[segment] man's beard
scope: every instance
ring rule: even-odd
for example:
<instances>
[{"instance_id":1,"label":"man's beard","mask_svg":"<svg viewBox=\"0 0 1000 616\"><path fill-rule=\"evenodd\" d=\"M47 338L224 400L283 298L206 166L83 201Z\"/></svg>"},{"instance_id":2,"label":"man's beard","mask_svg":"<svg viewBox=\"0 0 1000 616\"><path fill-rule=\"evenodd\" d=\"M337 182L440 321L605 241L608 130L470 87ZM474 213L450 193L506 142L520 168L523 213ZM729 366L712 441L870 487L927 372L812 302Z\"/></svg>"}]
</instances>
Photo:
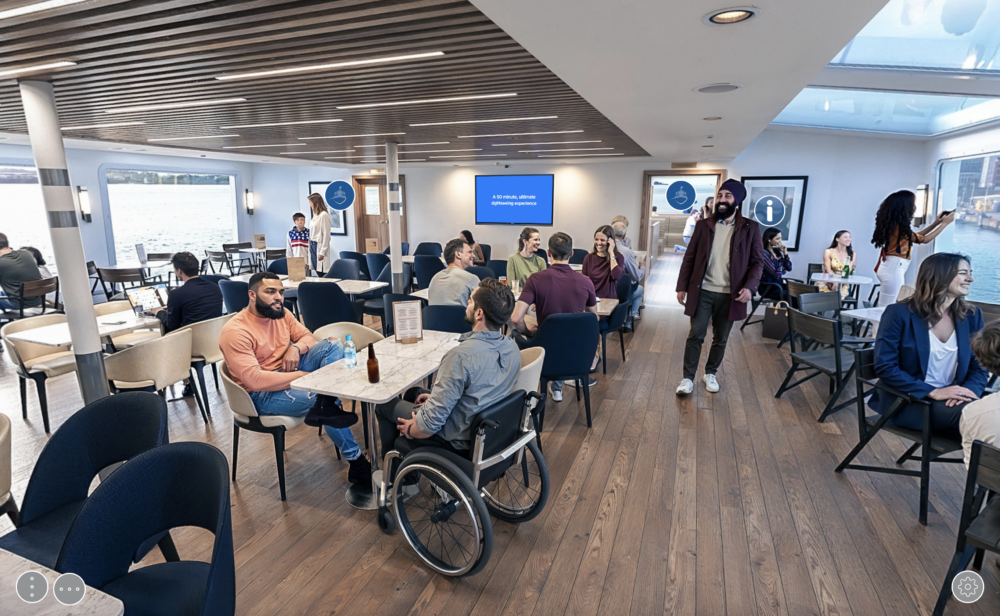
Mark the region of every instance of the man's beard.
<instances>
[{"instance_id":1,"label":"man's beard","mask_svg":"<svg viewBox=\"0 0 1000 616\"><path fill-rule=\"evenodd\" d=\"M474 313L470 316L469 312L467 310L464 316L464 321L470 325L475 326L476 320L475 322Z\"/></svg>"},{"instance_id":2,"label":"man's beard","mask_svg":"<svg viewBox=\"0 0 1000 616\"><path fill-rule=\"evenodd\" d=\"M724 220L730 217L738 206L719 201L715 206L714 216L716 220Z\"/></svg>"},{"instance_id":3,"label":"man's beard","mask_svg":"<svg viewBox=\"0 0 1000 616\"><path fill-rule=\"evenodd\" d=\"M283 319L285 310L283 306L278 309L274 309L268 304L264 302L258 297L256 298L255 305L257 312L266 318L274 320Z\"/></svg>"}]
</instances>

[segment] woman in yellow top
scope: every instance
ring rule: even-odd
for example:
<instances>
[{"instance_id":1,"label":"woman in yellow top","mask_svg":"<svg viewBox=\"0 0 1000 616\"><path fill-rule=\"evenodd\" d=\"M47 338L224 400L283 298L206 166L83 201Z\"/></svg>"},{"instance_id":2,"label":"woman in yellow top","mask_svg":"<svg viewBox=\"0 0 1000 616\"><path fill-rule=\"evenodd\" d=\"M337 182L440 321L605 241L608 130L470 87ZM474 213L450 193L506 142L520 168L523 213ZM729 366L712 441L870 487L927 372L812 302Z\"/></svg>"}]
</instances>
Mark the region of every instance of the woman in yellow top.
<instances>
[{"instance_id":1,"label":"woman in yellow top","mask_svg":"<svg viewBox=\"0 0 1000 616\"><path fill-rule=\"evenodd\" d=\"M845 229L836 233L830 247L824 251L824 273L842 276L844 268L848 264L852 273L856 268L856 255L853 251L851 233ZM844 284L825 284L821 286L821 291L833 291L839 287L841 299L847 298L850 285Z\"/></svg>"},{"instance_id":2,"label":"woman in yellow top","mask_svg":"<svg viewBox=\"0 0 1000 616\"><path fill-rule=\"evenodd\" d=\"M547 268L546 260L535 254L541 245L540 234L538 229L527 227L522 230L518 240L518 252L509 257L507 263L507 277L508 281L516 280L521 287L531 274Z\"/></svg>"}]
</instances>

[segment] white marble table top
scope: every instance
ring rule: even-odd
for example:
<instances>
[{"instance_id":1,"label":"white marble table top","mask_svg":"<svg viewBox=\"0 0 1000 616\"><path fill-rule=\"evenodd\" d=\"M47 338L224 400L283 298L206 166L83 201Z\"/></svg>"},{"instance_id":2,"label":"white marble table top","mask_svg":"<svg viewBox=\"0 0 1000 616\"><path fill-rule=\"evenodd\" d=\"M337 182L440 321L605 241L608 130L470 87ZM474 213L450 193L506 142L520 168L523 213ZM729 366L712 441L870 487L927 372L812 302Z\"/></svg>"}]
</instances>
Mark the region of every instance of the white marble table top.
<instances>
[{"instance_id":1,"label":"white marble table top","mask_svg":"<svg viewBox=\"0 0 1000 616\"><path fill-rule=\"evenodd\" d=\"M886 307L874 307L872 308L865 308L850 310L841 310L841 316L874 323L879 323Z\"/></svg>"},{"instance_id":2,"label":"white marble table top","mask_svg":"<svg viewBox=\"0 0 1000 616\"><path fill-rule=\"evenodd\" d=\"M380 364L380 383L368 383L366 364L368 357L368 349L358 349L356 367L352 369L346 368L344 360L337 361L292 382L291 387L296 389L370 403L379 404L390 401L437 370L440 362L417 359L404 358L375 352Z\"/></svg>"},{"instance_id":3,"label":"white marble table top","mask_svg":"<svg viewBox=\"0 0 1000 616\"><path fill-rule=\"evenodd\" d=\"M460 334L430 330L424 329L423 334L423 340L410 344L395 343L393 336L378 342L374 346L376 357L389 356L404 359L426 360L439 364L448 351L458 346Z\"/></svg>"},{"instance_id":4,"label":"white marble table top","mask_svg":"<svg viewBox=\"0 0 1000 616\"><path fill-rule=\"evenodd\" d=\"M67 606L61 604L53 594L53 586L60 573L0 548L0 613L24 616L123 616L125 607L120 600L88 586L82 599L78 604ZM34 571L44 576L48 583L47 594L37 603L27 603L17 595L16 584L19 577L27 571Z\"/></svg>"},{"instance_id":5,"label":"white marble table top","mask_svg":"<svg viewBox=\"0 0 1000 616\"><path fill-rule=\"evenodd\" d=\"M300 281L293 281L286 278L283 281L283 287L286 289L297 289L300 284L304 282L331 283L338 283L345 282L340 279L335 278L315 277L307 277Z\"/></svg>"},{"instance_id":6,"label":"white marble table top","mask_svg":"<svg viewBox=\"0 0 1000 616\"><path fill-rule=\"evenodd\" d=\"M160 321L154 317L137 316L132 310L112 313L97 317L99 336L106 337L121 334L144 328L156 328L160 327ZM23 331L8 335L9 339L49 346L63 346L72 344L68 324L64 322Z\"/></svg>"},{"instance_id":7,"label":"white marble table top","mask_svg":"<svg viewBox=\"0 0 1000 616\"><path fill-rule=\"evenodd\" d=\"M405 263L414 264L415 260L415 255L405 255L401 257L402 262ZM443 257L439 257L442 263L447 263Z\"/></svg>"},{"instance_id":8,"label":"white marble table top","mask_svg":"<svg viewBox=\"0 0 1000 616\"><path fill-rule=\"evenodd\" d=\"M286 251L288 247L281 246L283 247L267 247L262 249L260 248L244 248L240 249L240 252L259 254L262 254L266 251Z\"/></svg>"},{"instance_id":9,"label":"white marble table top","mask_svg":"<svg viewBox=\"0 0 1000 616\"><path fill-rule=\"evenodd\" d=\"M595 313L599 316L609 316L614 309L619 303L619 299L598 298L597 312Z\"/></svg>"},{"instance_id":10,"label":"white marble table top","mask_svg":"<svg viewBox=\"0 0 1000 616\"><path fill-rule=\"evenodd\" d=\"M822 282L830 284L868 284L872 283L872 279L864 276L851 275L846 278L836 274L818 273L812 275L811 280L815 282Z\"/></svg>"},{"instance_id":11,"label":"white marble table top","mask_svg":"<svg viewBox=\"0 0 1000 616\"><path fill-rule=\"evenodd\" d=\"M255 274L244 274L240 275L232 276L228 279L234 281L249 282L250 278ZM288 277L287 275L279 274L279 279L285 281Z\"/></svg>"},{"instance_id":12,"label":"white marble table top","mask_svg":"<svg viewBox=\"0 0 1000 616\"><path fill-rule=\"evenodd\" d=\"M346 280L342 280L338 283L343 292L349 295L356 295L388 286L389 283L374 281Z\"/></svg>"},{"instance_id":13,"label":"white marble table top","mask_svg":"<svg viewBox=\"0 0 1000 616\"><path fill-rule=\"evenodd\" d=\"M146 269L153 269L165 267L171 265L170 261L148 261L144 263L136 261L134 262L126 262L99 268L99 269L110 270Z\"/></svg>"}]
</instances>

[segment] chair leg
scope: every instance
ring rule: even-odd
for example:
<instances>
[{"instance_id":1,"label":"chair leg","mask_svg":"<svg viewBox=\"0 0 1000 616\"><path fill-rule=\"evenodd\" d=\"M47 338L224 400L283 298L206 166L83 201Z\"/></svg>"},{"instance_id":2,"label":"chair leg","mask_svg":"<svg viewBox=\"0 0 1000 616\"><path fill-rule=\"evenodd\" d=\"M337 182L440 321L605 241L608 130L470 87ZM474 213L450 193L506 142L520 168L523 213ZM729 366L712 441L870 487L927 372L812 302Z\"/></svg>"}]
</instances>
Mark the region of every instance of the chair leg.
<instances>
[{"instance_id":1,"label":"chair leg","mask_svg":"<svg viewBox=\"0 0 1000 616\"><path fill-rule=\"evenodd\" d=\"M975 550L975 554L973 562L973 567L977 570L981 570L984 560L985 550L981 548Z\"/></svg>"},{"instance_id":2,"label":"chair leg","mask_svg":"<svg viewBox=\"0 0 1000 616\"><path fill-rule=\"evenodd\" d=\"M952 581L959 571L963 570L971 559L973 554L974 548L967 546L963 552L956 552L947 571L938 599L933 612L933 616L942 616L948 600L952 594L951 588Z\"/></svg>"},{"instance_id":3,"label":"chair leg","mask_svg":"<svg viewBox=\"0 0 1000 616\"><path fill-rule=\"evenodd\" d=\"M180 558L169 531L168 530L157 544L166 562L179 562Z\"/></svg>"},{"instance_id":4,"label":"chair leg","mask_svg":"<svg viewBox=\"0 0 1000 616\"><path fill-rule=\"evenodd\" d=\"M837 408L836 404L847 385L849 381L849 374L848 378L844 378L839 384L836 390L832 395L830 400L824 411L817 422L823 423L829 415L833 413L835 408Z\"/></svg>"},{"instance_id":5,"label":"chair leg","mask_svg":"<svg viewBox=\"0 0 1000 616\"><path fill-rule=\"evenodd\" d=\"M788 384L792 378L798 366L797 362L793 362L783 382L779 388L778 392L775 394L775 398L780 398L781 396L786 390Z\"/></svg>"},{"instance_id":6,"label":"chair leg","mask_svg":"<svg viewBox=\"0 0 1000 616\"><path fill-rule=\"evenodd\" d=\"M914 454L916 450L920 448L921 444L919 443L914 443L911 447L907 449L905 453L899 458L895 461L897 465L902 465Z\"/></svg>"},{"instance_id":7,"label":"chair leg","mask_svg":"<svg viewBox=\"0 0 1000 616\"><path fill-rule=\"evenodd\" d=\"M574 382L576 393L576 397L578 401L581 399L580 383L579 379Z\"/></svg>"},{"instance_id":8,"label":"chair leg","mask_svg":"<svg viewBox=\"0 0 1000 616\"><path fill-rule=\"evenodd\" d=\"M46 434L50 433L50 426L47 403L47 393L45 383L47 376L43 373L36 373L31 375L31 377L35 383L37 395L39 400L43 422L44 430Z\"/></svg>"},{"instance_id":9,"label":"chair leg","mask_svg":"<svg viewBox=\"0 0 1000 616\"><path fill-rule=\"evenodd\" d=\"M22 415L24 420L27 420L27 394L26 390L27 386L27 380L24 378L19 376L20 396L21 403L22 409Z\"/></svg>"},{"instance_id":10,"label":"chair leg","mask_svg":"<svg viewBox=\"0 0 1000 616\"><path fill-rule=\"evenodd\" d=\"M219 386L218 371L217 364L213 363L211 366L215 383L216 389L219 390Z\"/></svg>"},{"instance_id":11,"label":"chair leg","mask_svg":"<svg viewBox=\"0 0 1000 616\"><path fill-rule=\"evenodd\" d=\"M607 356L606 341L607 331L602 334L601 348L602 352L602 364L603 374L606 375L607 371Z\"/></svg>"},{"instance_id":12,"label":"chair leg","mask_svg":"<svg viewBox=\"0 0 1000 616\"><path fill-rule=\"evenodd\" d=\"M338 446L336 445L335 444L335 449L338 461L342 459L341 452Z\"/></svg>"},{"instance_id":13,"label":"chair leg","mask_svg":"<svg viewBox=\"0 0 1000 616\"><path fill-rule=\"evenodd\" d=\"M280 494L282 502L286 500L284 457L284 441L285 429L279 429L273 433L279 483Z\"/></svg>"},{"instance_id":14,"label":"chair leg","mask_svg":"<svg viewBox=\"0 0 1000 616\"><path fill-rule=\"evenodd\" d=\"M239 440L240 434L240 427L234 423L233 446L232 469L232 480L235 484L236 478Z\"/></svg>"},{"instance_id":15,"label":"chair leg","mask_svg":"<svg viewBox=\"0 0 1000 616\"><path fill-rule=\"evenodd\" d=\"M919 520L920 524L926 526L927 520L929 493L930 467L931 460L930 435L929 419L924 418L928 425L925 426L922 452L920 466L920 489Z\"/></svg>"},{"instance_id":16,"label":"chair leg","mask_svg":"<svg viewBox=\"0 0 1000 616\"><path fill-rule=\"evenodd\" d=\"M16 528L18 524L19 510L13 495L12 493L6 502L0 505L0 515L6 514L12 523Z\"/></svg>"},{"instance_id":17,"label":"chair leg","mask_svg":"<svg viewBox=\"0 0 1000 616\"><path fill-rule=\"evenodd\" d=\"M582 380L583 382L583 390L585 401L587 424L588 428L592 427L591 406L589 387L589 375L585 375Z\"/></svg>"},{"instance_id":18,"label":"chair leg","mask_svg":"<svg viewBox=\"0 0 1000 616\"><path fill-rule=\"evenodd\" d=\"M622 362L625 363L626 361L626 352L624 338L624 333L620 331L619 334L620 341L622 353ZM633 324L633 331L635 330L635 326Z\"/></svg>"},{"instance_id":19,"label":"chair leg","mask_svg":"<svg viewBox=\"0 0 1000 616\"><path fill-rule=\"evenodd\" d=\"M208 418L210 412L207 395L207 390L204 371L205 365L205 361L200 361L194 363L193 367L197 375L198 386L201 392L202 406L202 412L203 418L206 424L208 423Z\"/></svg>"},{"instance_id":20,"label":"chair leg","mask_svg":"<svg viewBox=\"0 0 1000 616\"><path fill-rule=\"evenodd\" d=\"M545 410L544 405L537 415L536 426L535 424L536 431L539 435L542 433L544 424L544 416ZM547 395L548 385L549 381L544 378L540 378L540 388L542 393Z\"/></svg>"}]
</instances>

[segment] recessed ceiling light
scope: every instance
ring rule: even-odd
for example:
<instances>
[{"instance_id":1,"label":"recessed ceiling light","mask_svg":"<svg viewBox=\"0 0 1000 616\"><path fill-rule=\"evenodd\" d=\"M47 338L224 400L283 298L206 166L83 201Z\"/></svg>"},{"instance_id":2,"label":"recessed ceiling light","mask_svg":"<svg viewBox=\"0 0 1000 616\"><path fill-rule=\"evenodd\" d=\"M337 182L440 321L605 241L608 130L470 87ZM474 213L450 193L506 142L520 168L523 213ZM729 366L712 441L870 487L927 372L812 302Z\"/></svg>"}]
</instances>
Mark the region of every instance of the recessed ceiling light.
<instances>
[{"instance_id":1,"label":"recessed ceiling light","mask_svg":"<svg viewBox=\"0 0 1000 616\"><path fill-rule=\"evenodd\" d=\"M0 12L0 20L16 17L75 4L85 1L86 0L49 0L45 1L18 7Z\"/></svg>"},{"instance_id":2,"label":"recessed ceiling light","mask_svg":"<svg viewBox=\"0 0 1000 616\"><path fill-rule=\"evenodd\" d=\"M64 67L75 66L76 62L64 61L57 62L9 69L0 71L0 77L7 76L18 75L24 73L32 72Z\"/></svg>"},{"instance_id":3,"label":"recessed ceiling light","mask_svg":"<svg viewBox=\"0 0 1000 616\"><path fill-rule=\"evenodd\" d=\"M743 86L739 84L729 83L716 83L714 84L710 84L698 87L694 89L696 92L709 94L726 93L741 89Z\"/></svg>"},{"instance_id":4,"label":"recessed ceiling light","mask_svg":"<svg viewBox=\"0 0 1000 616\"><path fill-rule=\"evenodd\" d=\"M119 151L123 151L127 149L123 147L122 147L111 147L110 150Z\"/></svg>"},{"instance_id":5,"label":"recessed ceiling light","mask_svg":"<svg viewBox=\"0 0 1000 616\"><path fill-rule=\"evenodd\" d=\"M702 20L706 25L716 25L721 26L726 25L730 25L747 21L759 15L761 11L757 7L743 6L739 6L713 11L705 15Z\"/></svg>"},{"instance_id":6,"label":"recessed ceiling light","mask_svg":"<svg viewBox=\"0 0 1000 616\"><path fill-rule=\"evenodd\" d=\"M147 142L158 142L179 141L196 140L205 139L228 138L239 137L239 134L226 134L222 135L210 135L198 136L184 137L158 138L148 139Z\"/></svg>"},{"instance_id":7,"label":"recessed ceiling light","mask_svg":"<svg viewBox=\"0 0 1000 616\"><path fill-rule=\"evenodd\" d=\"M703 120L708 121L717 121L722 119L722 117L716 116L709 116L711 117L707 117L703 118Z\"/></svg>"},{"instance_id":8,"label":"recessed ceiling light","mask_svg":"<svg viewBox=\"0 0 1000 616\"><path fill-rule=\"evenodd\" d=\"M523 136L534 135L580 133L585 132L581 129L577 130L550 131L540 132L526 132L522 133L500 134L468 135L457 136L456 138L478 138L501 137Z\"/></svg>"},{"instance_id":9,"label":"recessed ceiling light","mask_svg":"<svg viewBox=\"0 0 1000 616\"><path fill-rule=\"evenodd\" d=\"M410 124L411 127L444 125L463 124L473 124L499 122L528 121L535 120L555 119L559 116L538 116L536 117L506 118L497 119L479 120L449 121L445 122L426 123Z\"/></svg>"},{"instance_id":10,"label":"recessed ceiling light","mask_svg":"<svg viewBox=\"0 0 1000 616\"><path fill-rule=\"evenodd\" d=\"M132 113L159 110L164 110L184 108L243 102L247 102L245 98L231 98L229 99L200 100L174 103L170 103L142 106L117 108L105 110L105 113L113 114L122 113Z\"/></svg>"},{"instance_id":11,"label":"recessed ceiling light","mask_svg":"<svg viewBox=\"0 0 1000 616\"><path fill-rule=\"evenodd\" d=\"M436 156L430 156L429 158L433 159L456 158L464 158L487 157L506 157L506 154L482 155L477 155L471 154L469 155L458 155Z\"/></svg>"},{"instance_id":12,"label":"recessed ceiling light","mask_svg":"<svg viewBox=\"0 0 1000 616\"><path fill-rule=\"evenodd\" d=\"M339 153L343 153L354 152L354 149L350 149L346 150L319 151L307 151L285 152L279 154L288 155L315 154Z\"/></svg>"},{"instance_id":13,"label":"recessed ceiling light","mask_svg":"<svg viewBox=\"0 0 1000 616\"><path fill-rule=\"evenodd\" d=\"M449 142L425 142L421 143L415 143L397 144L398 147L411 147L415 146L438 145L446 145L451 143ZM370 147L385 147L385 144L372 144L368 145L357 145L353 147L363 148Z\"/></svg>"},{"instance_id":14,"label":"recessed ceiling light","mask_svg":"<svg viewBox=\"0 0 1000 616\"><path fill-rule=\"evenodd\" d=\"M444 98L416 100L365 104L339 106L335 107L340 110L390 106L395 106L416 104L433 103L448 102L468 100L485 99L513 97L518 95L515 93L505 93L501 94L475 95Z\"/></svg>"},{"instance_id":15,"label":"recessed ceiling light","mask_svg":"<svg viewBox=\"0 0 1000 616\"><path fill-rule=\"evenodd\" d=\"M233 146L223 146L223 149L241 149L258 148L281 147L292 147L305 146L306 144L293 143L289 144L269 144L255 145Z\"/></svg>"},{"instance_id":16,"label":"recessed ceiling light","mask_svg":"<svg viewBox=\"0 0 1000 616\"><path fill-rule=\"evenodd\" d=\"M569 154L565 155L551 154L543 154L538 156L538 158L553 157L573 157L612 156L617 156L624 155L624 153L603 153L601 154Z\"/></svg>"},{"instance_id":17,"label":"recessed ceiling light","mask_svg":"<svg viewBox=\"0 0 1000 616\"><path fill-rule=\"evenodd\" d=\"M601 140L583 140L579 141L548 142L518 143L510 143L492 144L493 147L527 146L546 145L569 144L596 143L601 143Z\"/></svg>"},{"instance_id":18,"label":"recessed ceiling light","mask_svg":"<svg viewBox=\"0 0 1000 616\"><path fill-rule=\"evenodd\" d=\"M300 137L297 139L303 140L326 139L353 138L375 137L382 136L388 136L403 135L406 133L400 132L396 133L383 133L371 134L349 135L320 136L318 137Z\"/></svg>"},{"instance_id":19,"label":"recessed ceiling light","mask_svg":"<svg viewBox=\"0 0 1000 616\"><path fill-rule=\"evenodd\" d=\"M131 122L112 123L66 127L62 127L61 130L66 131L72 131L93 129L121 127L139 125L144 125L145 123L141 121L133 121Z\"/></svg>"},{"instance_id":20,"label":"recessed ceiling light","mask_svg":"<svg viewBox=\"0 0 1000 616\"><path fill-rule=\"evenodd\" d=\"M220 129L252 128L265 127L298 125L313 124L339 122L344 121L341 119L326 119L324 120L296 121L290 122L267 123L259 124L241 125L225 126L221 126Z\"/></svg>"},{"instance_id":21,"label":"recessed ceiling light","mask_svg":"<svg viewBox=\"0 0 1000 616\"><path fill-rule=\"evenodd\" d=\"M401 154L424 153L454 152L463 152L482 151L482 148L473 148L471 149L446 149L432 150L412 151L398 152Z\"/></svg>"},{"instance_id":22,"label":"recessed ceiling light","mask_svg":"<svg viewBox=\"0 0 1000 616\"><path fill-rule=\"evenodd\" d=\"M217 76L216 80L231 80L253 78L296 73L326 70L331 69L391 62L428 58L432 57L443 56L444 52L438 51L426 53L351 61L314 65L299 67L230 75Z\"/></svg>"},{"instance_id":23,"label":"recessed ceiling light","mask_svg":"<svg viewBox=\"0 0 1000 616\"><path fill-rule=\"evenodd\" d=\"M613 150L613 147L602 147L600 148L574 148L554 149L532 150L525 150L517 151L520 153L527 153L550 152L577 151L598 150Z\"/></svg>"}]
</instances>

